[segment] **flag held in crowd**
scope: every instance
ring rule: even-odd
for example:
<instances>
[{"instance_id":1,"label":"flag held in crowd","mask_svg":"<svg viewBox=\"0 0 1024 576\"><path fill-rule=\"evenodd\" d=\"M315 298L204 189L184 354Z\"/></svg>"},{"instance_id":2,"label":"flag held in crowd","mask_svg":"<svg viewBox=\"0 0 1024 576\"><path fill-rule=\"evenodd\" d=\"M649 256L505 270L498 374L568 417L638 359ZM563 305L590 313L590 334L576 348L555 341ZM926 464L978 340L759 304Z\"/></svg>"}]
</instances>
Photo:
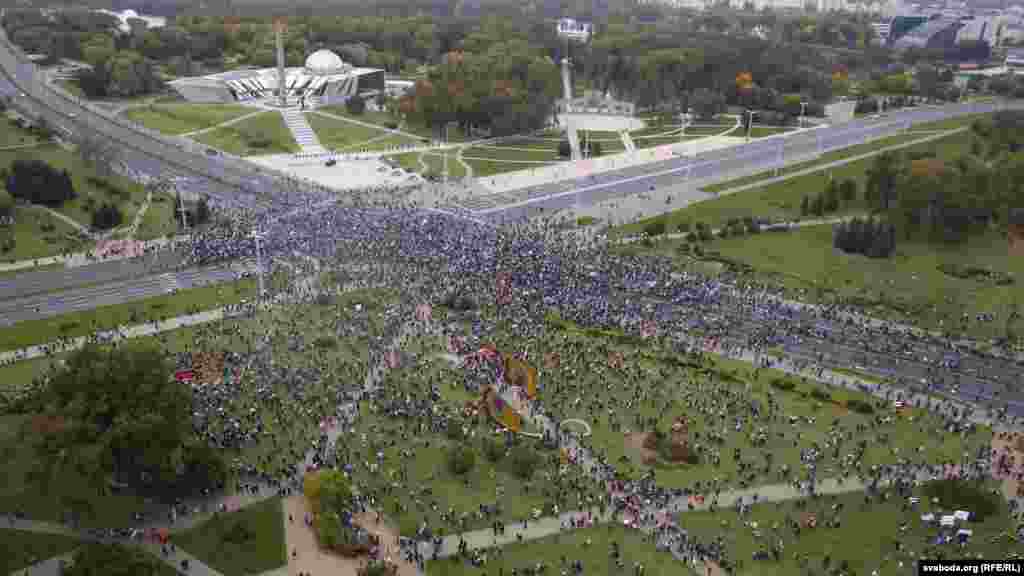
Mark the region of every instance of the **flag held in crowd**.
<instances>
[{"instance_id":1,"label":"flag held in crowd","mask_svg":"<svg viewBox=\"0 0 1024 576\"><path fill-rule=\"evenodd\" d=\"M427 322L431 319L432 313L432 308L430 304L425 303L417 306L415 312L415 316L418 321L423 322Z\"/></svg>"}]
</instances>

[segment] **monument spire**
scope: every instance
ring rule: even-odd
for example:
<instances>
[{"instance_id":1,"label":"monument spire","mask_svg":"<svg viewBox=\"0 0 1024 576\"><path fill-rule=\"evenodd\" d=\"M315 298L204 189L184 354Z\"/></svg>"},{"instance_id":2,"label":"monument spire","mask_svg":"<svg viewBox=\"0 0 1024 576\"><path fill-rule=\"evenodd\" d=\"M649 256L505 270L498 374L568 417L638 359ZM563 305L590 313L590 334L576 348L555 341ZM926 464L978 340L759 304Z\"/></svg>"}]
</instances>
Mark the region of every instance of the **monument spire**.
<instances>
[{"instance_id":1,"label":"monument spire","mask_svg":"<svg viewBox=\"0 0 1024 576\"><path fill-rule=\"evenodd\" d=\"M285 71L284 46L283 34L286 24L284 17L277 17L274 21L274 27L276 47L276 54L278 78L278 89L280 100L280 104L282 108L287 107L287 89Z\"/></svg>"}]
</instances>

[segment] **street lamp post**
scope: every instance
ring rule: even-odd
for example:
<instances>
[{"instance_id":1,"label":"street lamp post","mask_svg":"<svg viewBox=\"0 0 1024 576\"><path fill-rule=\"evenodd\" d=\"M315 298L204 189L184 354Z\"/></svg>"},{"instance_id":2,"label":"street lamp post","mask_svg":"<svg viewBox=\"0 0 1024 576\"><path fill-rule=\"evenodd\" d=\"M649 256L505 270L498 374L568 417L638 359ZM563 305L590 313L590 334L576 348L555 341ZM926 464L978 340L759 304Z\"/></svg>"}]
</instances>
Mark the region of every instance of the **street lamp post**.
<instances>
[{"instance_id":1,"label":"street lamp post","mask_svg":"<svg viewBox=\"0 0 1024 576\"><path fill-rule=\"evenodd\" d=\"M805 127L805 120L806 108L808 104L807 102L800 102L801 110L799 125L801 129Z\"/></svg>"},{"instance_id":2,"label":"street lamp post","mask_svg":"<svg viewBox=\"0 0 1024 576\"><path fill-rule=\"evenodd\" d=\"M749 118L746 133L746 141L749 142L750 140L750 136L752 128L753 118L755 111L751 109L745 111Z\"/></svg>"}]
</instances>

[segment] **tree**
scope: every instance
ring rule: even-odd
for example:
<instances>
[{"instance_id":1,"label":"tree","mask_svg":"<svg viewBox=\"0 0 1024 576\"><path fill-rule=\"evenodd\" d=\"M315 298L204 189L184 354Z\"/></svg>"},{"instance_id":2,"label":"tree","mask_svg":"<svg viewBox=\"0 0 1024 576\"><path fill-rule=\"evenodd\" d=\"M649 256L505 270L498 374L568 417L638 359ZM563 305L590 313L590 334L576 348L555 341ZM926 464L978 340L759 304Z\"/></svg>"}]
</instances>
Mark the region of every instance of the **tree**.
<instances>
[{"instance_id":1,"label":"tree","mask_svg":"<svg viewBox=\"0 0 1024 576\"><path fill-rule=\"evenodd\" d=\"M52 207L59 206L68 200L73 199L76 195L70 176L66 170L57 170L41 160L24 160L18 159L12 163L6 179L6 188L13 197Z\"/></svg>"},{"instance_id":2,"label":"tree","mask_svg":"<svg viewBox=\"0 0 1024 576\"><path fill-rule=\"evenodd\" d=\"M201 225L209 221L211 212L209 207L208 198L204 196L198 202L196 206L194 219L195 225Z\"/></svg>"},{"instance_id":3,"label":"tree","mask_svg":"<svg viewBox=\"0 0 1024 576\"><path fill-rule=\"evenodd\" d=\"M823 206L823 210L830 213L834 212L838 209L840 200L839 183L834 179L830 179L824 192Z\"/></svg>"},{"instance_id":4,"label":"tree","mask_svg":"<svg viewBox=\"0 0 1024 576\"><path fill-rule=\"evenodd\" d=\"M704 120L708 120L712 119L725 110L725 99L721 93L712 91L705 88L701 88L693 92L690 97L690 104L698 118Z\"/></svg>"},{"instance_id":5,"label":"tree","mask_svg":"<svg viewBox=\"0 0 1024 576\"><path fill-rule=\"evenodd\" d=\"M857 181L851 178L846 178L841 183L839 187L839 194L843 204L847 205L855 200L858 192Z\"/></svg>"},{"instance_id":6,"label":"tree","mask_svg":"<svg viewBox=\"0 0 1024 576\"><path fill-rule=\"evenodd\" d=\"M155 558L145 552L117 544L93 543L81 547L74 554L72 563L61 572L66 576L158 576L166 573L166 567Z\"/></svg>"},{"instance_id":7,"label":"tree","mask_svg":"<svg viewBox=\"0 0 1024 576\"><path fill-rule=\"evenodd\" d=\"M115 228L121 224L123 220L123 214L117 206L110 203L105 203L93 211L92 216L92 227L99 230L109 230Z\"/></svg>"},{"instance_id":8,"label":"tree","mask_svg":"<svg viewBox=\"0 0 1024 576\"><path fill-rule=\"evenodd\" d=\"M865 187L865 200L869 207L874 210L886 212L894 202L897 184L899 177L899 160L897 156L889 151L875 157L872 166L868 169Z\"/></svg>"},{"instance_id":9,"label":"tree","mask_svg":"<svg viewBox=\"0 0 1024 576\"><path fill-rule=\"evenodd\" d=\"M818 193L820 194L815 195L810 205L810 212L814 215L819 217L824 214L825 206L824 200L822 194Z\"/></svg>"},{"instance_id":10,"label":"tree","mask_svg":"<svg viewBox=\"0 0 1024 576\"><path fill-rule=\"evenodd\" d=\"M109 178L116 172L118 168L123 166L123 159L118 147L110 141L90 135L81 138L77 143L77 153L101 176Z\"/></svg>"},{"instance_id":11,"label":"tree","mask_svg":"<svg viewBox=\"0 0 1024 576\"><path fill-rule=\"evenodd\" d=\"M6 190L0 189L0 219L12 217L14 208L14 198Z\"/></svg>"},{"instance_id":12,"label":"tree","mask_svg":"<svg viewBox=\"0 0 1024 576\"><path fill-rule=\"evenodd\" d=\"M809 215L811 211L810 206L810 202L809 197L805 195L801 200L800 209L801 216L805 217Z\"/></svg>"},{"instance_id":13,"label":"tree","mask_svg":"<svg viewBox=\"0 0 1024 576\"><path fill-rule=\"evenodd\" d=\"M46 417L62 424L46 431L37 444L44 480L52 480L69 473L96 486L106 486L108 476L119 482L165 492L179 489L179 478L190 460L187 450L194 437L191 425L191 397L188 390L169 377L172 367L162 353L153 347L132 343L112 350L90 345L71 355L64 366L49 382L44 396Z\"/></svg>"},{"instance_id":14,"label":"tree","mask_svg":"<svg viewBox=\"0 0 1024 576\"><path fill-rule=\"evenodd\" d=\"M364 100L357 96L349 97L345 102L346 110L351 114L357 116L362 115L366 109L366 104Z\"/></svg>"},{"instance_id":15,"label":"tree","mask_svg":"<svg viewBox=\"0 0 1024 576\"><path fill-rule=\"evenodd\" d=\"M351 509L352 505L353 493L351 482L343 472L329 469L320 472L320 509L324 512L334 512L340 514Z\"/></svg>"},{"instance_id":16,"label":"tree","mask_svg":"<svg viewBox=\"0 0 1024 576\"><path fill-rule=\"evenodd\" d=\"M571 146L569 140L561 140L558 144L557 148L559 156L565 158L571 156Z\"/></svg>"},{"instance_id":17,"label":"tree","mask_svg":"<svg viewBox=\"0 0 1024 576\"><path fill-rule=\"evenodd\" d=\"M446 457L449 470L456 475L465 475L475 466L476 458L475 452L469 447L464 445L458 444L448 449Z\"/></svg>"}]
</instances>

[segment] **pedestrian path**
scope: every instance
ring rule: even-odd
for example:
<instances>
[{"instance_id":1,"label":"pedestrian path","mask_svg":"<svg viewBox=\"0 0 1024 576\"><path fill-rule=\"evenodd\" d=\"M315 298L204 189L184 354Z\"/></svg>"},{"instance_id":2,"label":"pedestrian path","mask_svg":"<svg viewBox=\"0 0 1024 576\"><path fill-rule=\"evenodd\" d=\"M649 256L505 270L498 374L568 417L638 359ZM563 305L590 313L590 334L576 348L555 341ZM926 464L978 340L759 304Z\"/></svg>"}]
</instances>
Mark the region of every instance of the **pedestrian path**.
<instances>
[{"instance_id":1,"label":"pedestrian path","mask_svg":"<svg viewBox=\"0 0 1024 576\"><path fill-rule=\"evenodd\" d=\"M290 108L281 111L285 123L291 132L293 137L300 148L302 154L317 154L326 153L327 151L321 144L315 132L308 123L306 119L304 110L297 108Z\"/></svg>"},{"instance_id":2,"label":"pedestrian path","mask_svg":"<svg viewBox=\"0 0 1024 576\"><path fill-rule=\"evenodd\" d=\"M264 109L239 116L218 124L197 130L180 134L181 137L194 137L226 127L249 119L255 116L265 113Z\"/></svg>"},{"instance_id":3,"label":"pedestrian path","mask_svg":"<svg viewBox=\"0 0 1024 576\"><path fill-rule=\"evenodd\" d=\"M70 562L75 552L74 551L58 556L49 558L27 567L11 572L10 576L62 576L63 572L63 565Z\"/></svg>"}]
</instances>

